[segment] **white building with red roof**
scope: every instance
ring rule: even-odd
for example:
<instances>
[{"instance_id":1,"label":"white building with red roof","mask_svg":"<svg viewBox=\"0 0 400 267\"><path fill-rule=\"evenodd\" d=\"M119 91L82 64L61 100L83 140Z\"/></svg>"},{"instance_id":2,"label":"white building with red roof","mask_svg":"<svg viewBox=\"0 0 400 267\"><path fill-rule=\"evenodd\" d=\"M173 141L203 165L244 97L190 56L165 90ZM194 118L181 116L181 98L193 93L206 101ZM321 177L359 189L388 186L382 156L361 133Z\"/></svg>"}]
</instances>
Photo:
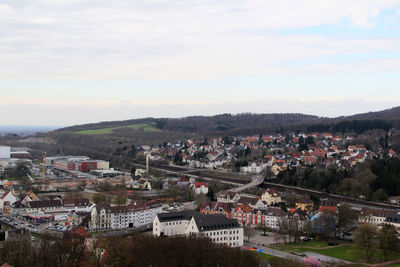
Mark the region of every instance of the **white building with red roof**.
<instances>
[{"instance_id":1,"label":"white building with red roof","mask_svg":"<svg viewBox=\"0 0 400 267\"><path fill-rule=\"evenodd\" d=\"M18 200L12 193L11 191L4 193L0 198L0 210L4 212L6 208L7 209L8 208L14 203Z\"/></svg>"},{"instance_id":2,"label":"white building with red roof","mask_svg":"<svg viewBox=\"0 0 400 267\"><path fill-rule=\"evenodd\" d=\"M193 188L195 192L196 195L201 194L207 194L208 192L208 185L204 182L195 182Z\"/></svg>"}]
</instances>

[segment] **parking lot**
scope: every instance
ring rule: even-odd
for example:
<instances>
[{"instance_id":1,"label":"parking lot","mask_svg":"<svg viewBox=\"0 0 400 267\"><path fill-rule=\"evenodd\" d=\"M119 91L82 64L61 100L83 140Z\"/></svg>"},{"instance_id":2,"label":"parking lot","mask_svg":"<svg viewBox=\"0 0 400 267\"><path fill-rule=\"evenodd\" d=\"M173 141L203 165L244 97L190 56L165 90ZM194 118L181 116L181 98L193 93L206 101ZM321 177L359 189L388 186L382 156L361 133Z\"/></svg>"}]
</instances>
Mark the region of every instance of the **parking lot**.
<instances>
[{"instance_id":1,"label":"parking lot","mask_svg":"<svg viewBox=\"0 0 400 267\"><path fill-rule=\"evenodd\" d=\"M9 226L16 229L23 229L28 230L33 233L44 234L50 234L58 232L61 232L69 230L69 227L66 227L56 222L48 222L37 224L29 220L26 220L9 215L3 215L0 215L0 222Z\"/></svg>"}]
</instances>

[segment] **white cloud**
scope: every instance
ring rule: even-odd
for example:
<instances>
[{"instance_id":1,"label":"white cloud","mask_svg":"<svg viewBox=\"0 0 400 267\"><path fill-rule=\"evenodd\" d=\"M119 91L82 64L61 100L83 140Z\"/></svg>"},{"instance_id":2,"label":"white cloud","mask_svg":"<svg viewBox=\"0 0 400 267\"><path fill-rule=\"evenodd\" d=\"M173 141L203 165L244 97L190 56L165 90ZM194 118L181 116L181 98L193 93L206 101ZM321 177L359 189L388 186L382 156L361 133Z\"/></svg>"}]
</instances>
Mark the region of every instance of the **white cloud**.
<instances>
[{"instance_id":1,"label":"white cloud","mask_svg":"<svg viewBox=\"0 0 400 267\"><path fill-rule=\"evenodd\" d=\"M0 76L0 80L59 79L197 79L250 74L270 74L286 72L293 72L292 68L282 67L285 63L312 59L322 56L329 56L398 50L399 39L362 39L296 35L280 35L279 30L297 29L305 27L329 25L342 25L346 19L350 19L353 27L371 27L381 11L398 7L400 1L353 0L349 2L344 0L328 1L315 0L295 1L271 1L209 0L203 1L141 0L137 1L71 0L38 0L21 2L11 5L0 4ZM307 66L298 66L295 71L307 70Z\"/></svg>"}]
</instances>

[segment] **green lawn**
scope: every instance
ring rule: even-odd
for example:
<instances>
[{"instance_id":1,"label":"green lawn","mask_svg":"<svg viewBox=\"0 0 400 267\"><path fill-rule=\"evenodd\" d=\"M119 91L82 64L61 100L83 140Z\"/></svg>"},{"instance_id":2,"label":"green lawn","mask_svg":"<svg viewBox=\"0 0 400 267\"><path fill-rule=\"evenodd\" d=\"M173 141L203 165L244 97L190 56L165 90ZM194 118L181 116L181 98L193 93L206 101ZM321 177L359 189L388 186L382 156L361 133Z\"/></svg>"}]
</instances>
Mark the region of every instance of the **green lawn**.
<instances>
[{"instance_id":1,"label":"green lawn","mask_svg":"<svg viewBox=\"0 0 400 267\"><path fill-rule=\"evenodd\" d=\"M313 241L304 242L290 243L292 244L285 246L288 247L303 247L301 246L307 247L324 248L330 248L332 247L328 245L327 242L323 241L311 240Z\"/></svg>"},{"instance_id":2,"label":"green lawn","mask_svg":"<svg viewBox=\"0 0 400 267\"><path fill-rule=\"evenodd\" d=\"M151 132L158 131L160 130L155 127L155 123L151 123L153 124L135 124L127 126L129 128L131 128L135 130L139 130L143 129L143 131L147 132Z\"/></svg>"},{"instance_id":3,"label":"green lawn","mask_svg":"<svg viewBox=\"0 0 400 267\"><path fill-rule=\"evenodd\" d=\"M111 131L118 128L104 128L102 129L87 130L81 131L76 131L76 133L87 135L96 135L107 134L113 132Z\"/></svg>"},{"instance_id":4,"label":"green lawn","mask_svg":"<svg viewBox=\"0 0 400 267\"><path fill-rule=\"evenodd\" d=\"M344 245L346 246L329 247L331 248L323 249L304 249L303 252L306 251L310 251L322 254L328 256L349 261L362 261L362 260L358 253L355 252L352 245Z\"/></svg>"},{"instance_id":5,"label":"green lawn","mask_svg":"<svg viewBox=\"0 0 400 267\"><path fill-rule=\"evenodd\" d=\"M303 252L309 251L336 258L352 262L363 262L365 261L362 257L359 252L354 249L354 246L349 244L341 246L327 246L327 244L323 242L319 242L310 242L304 243L304 246L311 247L316 247L314 248L303 248L300 244L296 244L278 247L279 249L289 251L300 253L305 253ZM378 251L374 258L373 262L377 263L382 262L383 258L382 252ZM400 259L400 254L395 255L391 255L388 260L393 260ZM319 246L325 249L318 249Z\"/></svg>"},{"instance_id":6,"label":"green lawn","mask_svg":"<svg viewBox=\"0 0 400 267\"><path fill-rule=\"evenodd\" d=\"M269 254L254 252L255 251L251 251L248 253L255 254L261 261L270 262L271 264L271 266L283 266L290 267L294 266L298 267L303 265L298 262L296 262L286 259L277 257Z\"/></svg>"},{"instance_id":7,"label":"green lawn","mask_svg":"<svg viewBox=\"0 0 400 267\"><path fill-rule=\"evenodd\" d=\"M118 129L129 128L135 130L142 130L146 132L153 132L158 131L160 130L155 127L155 123L148 124L144 123L140 123L142 124L134 124L125 126L109 128L96 129L90 130L76 131L76 133L87 135L100 135L112 133L113 131Z\"/></svg>"},{"instance_id":8,"label":"green lawn","mask_svg":"<svg viewBox=\"0 0 400 267\"><path fill-rule=\"evenodd\" d=\"M279 258L278 257L268 254L255 252L251 252L251 253L256 255L257 257L263 261L268 261L275 258Z\"/></svg>"}]
</instances>

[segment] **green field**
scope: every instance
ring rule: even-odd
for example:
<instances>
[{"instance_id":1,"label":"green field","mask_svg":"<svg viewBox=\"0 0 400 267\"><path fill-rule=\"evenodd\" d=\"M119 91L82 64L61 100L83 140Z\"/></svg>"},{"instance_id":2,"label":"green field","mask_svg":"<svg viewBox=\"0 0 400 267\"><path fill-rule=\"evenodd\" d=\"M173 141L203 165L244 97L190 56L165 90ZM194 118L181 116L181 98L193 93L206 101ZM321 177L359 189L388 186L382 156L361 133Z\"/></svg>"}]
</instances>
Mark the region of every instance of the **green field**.
<instances>
[{"instance_id":1,"label":"green field","mask_svg":"<svg viewBox=\"0 0 400 267\"><path fill-rule=\"evenodd\" d=\"M143 131L147 132L151 132L158 131L160 130L155 127L155 123L147 124L144 123L140 124L135 124L126 126L125 128L131 128L135 130L139 130L143 129Z\"/></svg>"},{"instance_id":2,"label":"green field","mask_svg":"<svg viewBox=\"0 0 400 267\"><path fill-rule=\"evenodd\" d=\"M109 134L116 130L125 128L129 128L138 131L138 130L142 130L146 132L155 132L160 130L156 128L154 123L149 124L143 123L140 124L135 124L118 127L107 128L88 130L78 131L74 132L77 133L87 135L100 135Z\"/></svg>"},{"instance_id":3,"label":"green field","mask_svg":"<svg viewBox=\"0 0 400 267\"><path fill-rule=\"evenodd\" d=\"M340 259L351 262L365 262L360 253L355 250L353 245L349 244L344 245L334 246L333 247L329 246L324 242L312 241L314 242L309 242L301 244L293 244L285 246L279 246L279 249L291 252L303 253L307 251L313 252L332 257ZM374 258L373 262L382 262L383 258L383 254L379 250ZM400 254L395 255L390 255L388 260L395 260L400 259Z\"/></svg>"},{"instance_id":4,"label":"green field","mask_svg":"<svg viewBox=\"0 0 400 267\"><path fill-rule=\"evenodd\" d=\"M275 258L279 258L277 257L269 254L254 252L250 252L251 254L255 254L260 260L264 261L268 261Z\"/></svg>"}]
</instances>

